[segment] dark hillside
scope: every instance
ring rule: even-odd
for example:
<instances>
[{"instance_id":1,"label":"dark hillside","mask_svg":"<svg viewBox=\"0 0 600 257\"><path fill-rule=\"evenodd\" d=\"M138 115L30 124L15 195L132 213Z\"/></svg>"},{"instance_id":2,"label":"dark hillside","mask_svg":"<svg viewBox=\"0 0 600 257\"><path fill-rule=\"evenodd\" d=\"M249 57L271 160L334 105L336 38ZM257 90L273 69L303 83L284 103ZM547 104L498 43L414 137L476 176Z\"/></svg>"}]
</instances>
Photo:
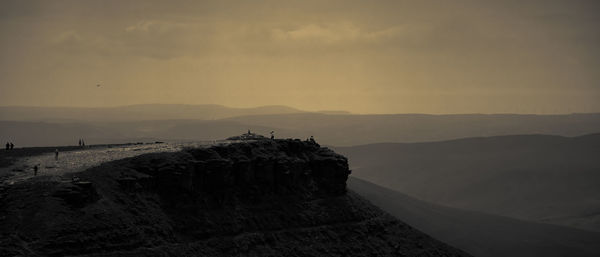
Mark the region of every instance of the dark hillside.
<instances>
[{"instance_id":1,"label":"dark hillside","mask_svg":"<svg viewBox=\"0 0 600 257\"><path fill-rule=\"evenodd\" d=\"M557 257L568 256L572 257L581 256L587 256L591 257L600 255L600 233L553 225L532 222L442 206L422 201L393 190L387 189L360 179L349 177L348 187L383 210L412 226L440 240L480 257L491 257L520 256L525 257L534 256Z\"/></svg>"},{"instance_id":2,"label":"dark hillside","mask_svg":"<svg viewBox=\"0 0 600 257\"><path fill-rule=\"evenodd\" d=\"M316 144L297 140L266 140L212 147L207 149L196 148L174 153L149 154L107 163L77 174L80 180L73 183L69 178L39 177L2 188L0 192L0 251L9 255L84 256L328 256L468 256L468 254L437 241L383 212L351 192L346 192L346 180L349 173L346 158Z\"/></svg>"},{"instance_id":3,"label":"dark hillside","mask_svg":"<svg viewBox=\"0 0 600 257\"><path fill-rule=\"evenodd\" d=\"M429 202L464 209L474 210L499 215L541 222L570 226L582 229L600 231L600 149L600 133L572 138L541 135L526 135L474 138L437 142L405 144L375 144L335 149L348 157L355 176Z\"/></svg>"}]
</instances>

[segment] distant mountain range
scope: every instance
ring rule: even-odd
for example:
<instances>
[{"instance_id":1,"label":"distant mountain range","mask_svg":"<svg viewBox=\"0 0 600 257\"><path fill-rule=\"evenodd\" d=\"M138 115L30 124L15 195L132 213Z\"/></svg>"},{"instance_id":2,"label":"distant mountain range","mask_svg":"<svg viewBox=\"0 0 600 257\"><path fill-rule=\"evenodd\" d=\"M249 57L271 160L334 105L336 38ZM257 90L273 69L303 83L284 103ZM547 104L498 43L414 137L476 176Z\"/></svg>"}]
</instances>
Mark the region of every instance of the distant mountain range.
<instances>
[{"instance_id":1,"label":"distant mountain range","mask_svg":"<svg viewBox=\"0 0 600 257\"><path fill-rule=\"evenodd\" d=\"M135 121L154 120L177 120L181 119L210 120L220 119L246 115L283 114L304 112L300 110L285 106L264 106L252 108L235 108L212 104L198 105L168 104L145 104L141 105L131 105L127 106L94 108L70 107L40 107L18 106L6 106L0 107L0 120L25 121L63 121L74 122L78 121L95 122Z\"/></svg>"},{"instance_id":2,"label":"distant mountain range","mask_svg":"<svg viewBox=\"0 0 600 257\"><path fill-rule=\"evenodd\" d=\"M412 142L435 141L480 136L489 136L523 134L546 134L568 136L576 136L600 132L600 113L559 115L480 114L438 115L416 114L361 115L327 111L323 112L307 112L283 106L269 106L245 109L241 108L232 108L216 105L136 105L130 106L106 108L0 107L0 141L14 141L19 146L42 146L72 144L77 142L78 138L87 138L89 143L117 143L146 140L211 140L222 139L245 132L249 129L258 133L268 135L270 131L274 131L277 138L307 138L313 135L318 142L327 145L346 146L386 142Z\"/></svg>"},{"instance_id":3,"label":"distant mountain range","mask_svg":"<svg viewBox=\"0 0 600 257\"><path fill-rule=\"evenodd\" d=\"M313 136L321 145L328 145L348 157L355 178L349 179L349 187L385 210L421 230L477 256L599 256L600 234L600 136L600 130L600 113L557 115L485 114L432 115L416 114L357 115L336 111L307 112L284 106L270 106L254 108L232 108L216 105L138 105L109 108L0 107L0 142L13 141L17 147L32 146L75 145L80 137L88 144L160 141L197 141L222 139L250 131L265 135L274 130L277 138L306 138Z\"/></svg>"},{"instance_id":4,"label":"distant mountain range","mask_svg":"<svg viewBox=\"0 0 600 257\"><path fill-rule=\"evenodd\" d=\"M479 257L500 257L511 256L516 257L543 256L548 257L575 256L600 256L600 233L547 224L543 224L487 214L441 206L419 200L396 191L385 188L351 176L348 181L348 187L377 206L410 225L444 242L457 247Z\"/></svg>"},{"instance_id":5,"label":"distant mountain range","mask_svg":"<svg viewBox=\"0 0 600 257\"><path fill-rule=\"evenodd\" d=\"M326 144L340 146L347 146L376 143L399 142L413 142L436 141L470 137L527 134L541 134L571 136L576 136L600 132L600 113L557 115L494 114L461 114L443 115L409 114L332 115L312 113L297 113L293 114L283 114L242 116L226 119L250 126L260 126L277 128L302 134L314 135L317 140Z\"/></svg>"},{"instance_id":6,"label":"distant mountain range","mask_svg":"<svg viewBox=\"0 0 600 257\"><path fill-rule=\"evenodd\" d=\"M471 138L439 142L403 144L395 143L366 145L351 147L340 147L335 150L348 157L354 176L429 202L462 209L472 210L521 219L568 226L600 232L600 157L600 133L572 138L556 136L532 135Z\"/></svg>"}]
</instances>

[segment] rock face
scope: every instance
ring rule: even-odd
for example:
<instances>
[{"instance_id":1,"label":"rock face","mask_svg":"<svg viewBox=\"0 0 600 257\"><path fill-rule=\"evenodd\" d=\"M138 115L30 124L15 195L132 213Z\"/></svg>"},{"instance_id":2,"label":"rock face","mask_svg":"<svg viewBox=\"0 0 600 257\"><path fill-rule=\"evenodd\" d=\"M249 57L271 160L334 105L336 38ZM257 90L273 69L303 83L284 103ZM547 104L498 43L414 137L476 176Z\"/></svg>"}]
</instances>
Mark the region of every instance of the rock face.
<instances>
[{"instance_id":1,"label":"rock face","mask_svg":"<svg viewBox=\"0 0 600 257\"><path fill-rule=\"evenodd\" d=\"M104 164L75 175L81 178L80 184L41 177L5 188L0 193L0 252L7 255L80 256L380 256L467 256L469 255L429 237L384 213L353 193L345 191L349 172L346 158L313 142L294 140L258 140L213 147L188 149L175 153L149 154Z\"/></svg>"},{"instance_id":2,"label":"rock face","mask_svg":"<svg viewBox=\"0 0 600 257\"><path fill-rule=\"evenodd\" d=\"M88 181L76 181L78 182L66 183L61 183L54 192L53 196L63 199L66 203L75 207L82 207L87 204L96 201L99 197L92 183Z\"/></svg>"},{"instance_id":3,"label":"rock face","mask_svg":"<svg viewBox=\"0 0 600 257\"><path fill-rule=\"evenodd\" d=\"M175 160L164 159L163 154L141 156L132 160L130 168L153 178L154 188L164 196L172 198L173 204L182 203L181 198L230 197L234 196L241 199L249 197L272 194L285 195L300 195L304 197L327 196L336 196L346 193L346 180L350 172L348 168L347 159L326 148L321 148L318 144L296 140L264 140L207 148L188 149L184 154L175 156Z\"/></svg>"}]
</instances>

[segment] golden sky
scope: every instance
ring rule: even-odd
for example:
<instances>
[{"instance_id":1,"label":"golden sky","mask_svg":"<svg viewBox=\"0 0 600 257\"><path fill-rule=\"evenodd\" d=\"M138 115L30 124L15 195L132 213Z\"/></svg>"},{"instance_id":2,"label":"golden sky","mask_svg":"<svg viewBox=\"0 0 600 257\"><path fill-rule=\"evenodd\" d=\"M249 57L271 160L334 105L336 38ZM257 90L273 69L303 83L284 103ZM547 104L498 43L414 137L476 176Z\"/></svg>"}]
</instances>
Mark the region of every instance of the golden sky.
<instances>
[{"instance_id":1,"label":"golden sky","mask_svg":"<svg viewBox=\"0 0 600 257\"><path fill-rule=\"evenodd\" d=\"M0 105L71 106L110 106L149 103L218 104L235 107L249 107L265 105L286 105L306 110L344 110L359 113L543 113L600 112L600 1L563 0L440 1L279 1L77 1L1 1L0 9Z\"/></svg>"}]
</instances>

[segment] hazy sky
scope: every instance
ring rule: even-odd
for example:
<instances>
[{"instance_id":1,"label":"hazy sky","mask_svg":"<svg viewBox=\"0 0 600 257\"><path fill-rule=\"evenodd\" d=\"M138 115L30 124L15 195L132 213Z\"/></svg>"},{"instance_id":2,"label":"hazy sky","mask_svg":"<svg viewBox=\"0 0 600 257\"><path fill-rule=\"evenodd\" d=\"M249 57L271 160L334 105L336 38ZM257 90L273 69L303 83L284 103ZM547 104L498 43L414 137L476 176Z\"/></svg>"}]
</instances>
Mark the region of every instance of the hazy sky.
<instances>
[{"instance_id":1,"label":"hazy sky","mask_svg":"<svg viewBox=\"0 0 600 257\"><path fill-rule=\"evenodd\" d=\"M477 1L296 1L101 1L2 1L0 6L0 105L83 106L109 106L148 103L220 104L237 107L268 105L286 105L307 110L346 110L358 113L495 113L499 112L536 113L600 112L600 1L553 0Z\"/></svg>"}]
</instances>

